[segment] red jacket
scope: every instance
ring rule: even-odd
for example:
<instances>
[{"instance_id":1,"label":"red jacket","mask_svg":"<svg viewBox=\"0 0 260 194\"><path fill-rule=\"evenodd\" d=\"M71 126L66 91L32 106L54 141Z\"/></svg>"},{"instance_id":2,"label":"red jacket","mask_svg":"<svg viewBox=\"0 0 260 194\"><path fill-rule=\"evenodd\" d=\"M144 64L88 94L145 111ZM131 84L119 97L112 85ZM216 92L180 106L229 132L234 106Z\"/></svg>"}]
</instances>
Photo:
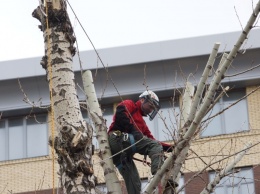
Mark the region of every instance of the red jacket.
<instances>
[{"instance_id":1,"label":"red jacket","mask_svg":"<svg viewBox=\"0 0 260 194\"><path fill-rule=\"evenodd\" d=\"M155 139L152 134L143 118L144 115L141 108L141 102L140 100L135 103L131 100L126 100L122 102L117 106L115 115L113 117L113 121L110 127L109 128L108 133L114 130L119 130L123 132L131 133L132 130L138 130L144 135L148 137L148 138ZM165 150L171 147L171 145L161 142L160 142L164 149Z\"/></svg>"}]
</instances>

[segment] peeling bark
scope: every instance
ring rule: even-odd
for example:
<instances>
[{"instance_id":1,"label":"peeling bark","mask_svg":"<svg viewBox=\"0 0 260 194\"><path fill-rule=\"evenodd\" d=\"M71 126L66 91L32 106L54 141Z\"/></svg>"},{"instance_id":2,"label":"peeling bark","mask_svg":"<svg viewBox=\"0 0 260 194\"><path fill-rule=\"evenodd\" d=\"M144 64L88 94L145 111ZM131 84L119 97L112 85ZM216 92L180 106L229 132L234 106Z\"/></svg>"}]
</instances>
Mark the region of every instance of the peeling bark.
<instances>
[{"instance_id":1,"label":"peeling bark","mask_svg":"<svg viewBox=\"0 0 260 194\"><path fill-rule=\"evenodd\" d=\"M55 126L58 133L53 142L51 137L49 143L53 145L58 156L58 162L60 166L60 170L59 174L61 177L63 189L66 193L95 193L95 186L96 182L91 159L92 155L92 128L86 124L82 117L75 88L74 77L72 66L72 58L75 53L73 30L66 11L66 1L60 0L47 2L48 13L43 12L47 9L42 5L38 6L33 12L33 16L40 21L41 25L39 25L40 30L44 32L45 54L40 63L47 73L47 79L49 83L54 115ZM174 180L179 173L187 155L191 142L199 128L202 119L210 109L214 98L215 93L224 77L224 74L239 51L239 49L252 28L260 10L260 3L258 2L246 26L240 36L234 47L218 69L202 102L201 101L207 78L212 68L217 51L218 45L216 44L198 86L195 98L193 101L189 117L185 122L182 132L183 134L175 146L174 150L154 177L147 189L144 193L152 193L157 186L159 192L163 190L164 183L160 183L169 173ZM92 111L90 115L94 118L98 136L98 140L101 146L99 154L101 159L106 159L107 153L109 153L109 146L107 146L107 139L101 134L107 131L101 114L97 111ZM104 168L104 174L108 177L114 173L113 167L107 165L104 160L101 164ZM49 21L47 26L46 18ZM115 191L111 189L110 193Z\"/></svg>"},{"instance_id":2,"label":"peeling bark","mask_svg":"<svg viewBox=\"0 0 260 194\"><path fill-rule=\"evenodd\" d=\"M113 194L121 194L122 192L120 183L114 169L115 169L111 156L111 153L108 141L108 137L106 123L103 117L101 109L99 105L95 91L92 75L91 71L88 70L83 73L83 82L84 90L86 94L86 99L89 109L90 115L92 119L94 122L95 127L95 131L97 135L97 139L99 144L100 150L98 154L98 155L102 161L101 165L103 169L106 182L107 190L108 188L108 193Z\"/></svg>"},{"instance_id":3,"label":"peeling bark","mask_svg":"<svg viewBox=\"0 0 260 194\"><path fill-rule=\"evenodd\" d=\"M40 28L43 32L45 45L45 55L42 59L41 64L46 70L48 79L54 116L55 128L57 135L53 142L51 137L49 141L50 145L54 145L55 150L58 156L58 162L60 167L59 172L64 193L95 193L96 178L94 176L92 161L92 128L83 120L75 87L74 78L74 74L72 66L72 58L75 53L75 49L73 45L75 41L70 21L67 14L65 1L59 0L61 1L47 2L48 9L47 18L44 13L46 9L43 5L38 6L33 12L33 16L41 22ZM48 19L49 26L46 25L47 23L46 19Z\"/></svg>"}]
</instances>

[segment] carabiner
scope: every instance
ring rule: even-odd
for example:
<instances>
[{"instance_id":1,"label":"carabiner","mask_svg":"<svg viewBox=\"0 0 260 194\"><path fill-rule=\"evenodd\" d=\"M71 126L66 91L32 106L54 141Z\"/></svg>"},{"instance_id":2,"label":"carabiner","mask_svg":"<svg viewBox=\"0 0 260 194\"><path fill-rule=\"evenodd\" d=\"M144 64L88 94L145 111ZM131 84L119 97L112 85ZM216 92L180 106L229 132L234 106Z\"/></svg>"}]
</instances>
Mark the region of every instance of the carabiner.
<instances>
[{"instance_id":1,"label":"carabiner","mask_svg":"<svg viewBox=\"0 0 260 194\"><path fill-rule=\"evenodd\" d=\"M124 133L123 136L123 141L127 141L128 139L128 135L129 137L128 133Z\"/></svg>"}]
</instances>

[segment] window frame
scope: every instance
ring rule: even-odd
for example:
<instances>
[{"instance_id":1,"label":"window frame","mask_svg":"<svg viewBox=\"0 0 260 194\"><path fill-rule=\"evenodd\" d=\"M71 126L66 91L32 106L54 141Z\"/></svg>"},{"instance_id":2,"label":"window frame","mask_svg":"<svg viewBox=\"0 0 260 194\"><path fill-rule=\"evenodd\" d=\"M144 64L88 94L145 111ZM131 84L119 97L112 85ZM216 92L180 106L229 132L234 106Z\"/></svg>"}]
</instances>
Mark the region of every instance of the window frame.
<instances>
[{"instance_id":1,"label":"window frame","mask_svg":"<svg viewBox=\"0 0 260 194\"><path fill-rule=\"evenodd\" d=\"M5 156L1 159L0 157L0 162L25 159L31 158L48 156L49 154L49 149L48 140L49 134L48 119L48 115L46 114L37 114L36 117L44 117L44 121L41 122L41 124L45 125L44 132L46 135L46 147L42 148L45 150L44 153L40 151L38 152L41 152L37 155L29 156L29 146L30 142L28 142L30 138L28 138L29 130L30 130L28 126L31 124L27 124L27 117L25 116L21 116L4 118L0 120L3 124L3 128L0 128L1 131L2 129L5 136L4 138L5 140L3 149L5 153L2 155ZM21 127L22 139L22 149L21 147L22 152L21 156L15 157L18 154L14 154L14 157L11 157L10 151L11 152L12 151L10 147L10 138L12 138L10 133L10 122L13 120L18 120L21 119L22 123L19 127ZM28 118L31 119L33 118Z\"/></svg>"},{"instance_id":2,"label":"window frame","mask_svg":"<svg viewBox=\"0 0 260 194\"><path fill-rule=\"evenodd\" d=\"M160 100L161 108L158 113L152 121L149 120L149 117L143 117L149 129L156 140L161 141L172 141L173 137L177 137L178 133L177 129L179 124L180 109L179 105L176 101L179 97L178 95L174 100L170 97ZM174 118L168 117L170 116L174 116ZM165 119L165 123L164 125L164 122L162 119ZM167 125L167 129L165 125L165 124ZM173 114L177 114L178 115L173 115ZM162 116L163 118L160 117Z\"/></svg>"},{"instance_id":3,"label":"window frame","mask_svg":"<svg viewBox=\"0 0 260 194\"><path fill-rule=\"evenodd\" d=\"M225 178L221 180L219 184L217 184L215 188L213 193L215 194L219 194L215 192L217 188L223 188L223 189L225 193L220 193L223 194L229 194L228 192L228 188L237 188L235 187L241 188L241 185L254 184L252 185L253 193L255 194L256 192L254 177L254 172L252 167L247 167L249 166L246 167L236 168L241 170L240 171L232 174L228 176L226 176L230 178L223 177ZM215 172L213 171L212 171L208 173L209 175L209 181L211 181L214 179L215 175L214 176ZM239 178L237 177L240 177L240 180L236 182L239 182L237 183L231 182L231 184L230 185L229 180L234 181L234 179L238 180ZM249 175L250 177L248 178L242 175L244 174L248 174L249 170L251 174ZM240 189L238 194L244 194ZM250 180L252 181L247 181Z\"/></svg>"},{"instance_id":4,"label":"window frame","mask_svg":"<svg viewBox=\"0 0 260 194\"><path fill-rule=\"evenodd\" d=\"M245 124L245 126L240 129L233 130L233 129L226 126L229 124L234 121L232 121L226 120L226 115L231 113L227 111L235 110L231 107L219 115L215 117L209 122L205 125L205 130L204 128L202 132L200 132L200 137L203 138L216 136L223 135L232 134L240 132L248 131L250 130L249 119L248 107L247 98L245 98L241 100L241 101L234 105L235 106L240 105L244 106L245 110L245 114L243 115ZM211 110L204 118L204 120L212 116L221 111L227 107L231 104L234 103L242 97L246 95L246 91L244 87L243 89L233 91L227 94L231 96L231 99L229 99L225 96L221 98L220 99L213 108L217 108L217 112L216 109ZM218 120L218 125L214 127L214 131L217 133L212 133L207 131L213 131L211 122ZM238 98L233 99L235 94L238 94ZM217 130L216 130L219 126L220 128L221 129ZM210 112L213 111L214 113ZM210 125L211 129L209 127Z\"/></svg>"}]
</instances>

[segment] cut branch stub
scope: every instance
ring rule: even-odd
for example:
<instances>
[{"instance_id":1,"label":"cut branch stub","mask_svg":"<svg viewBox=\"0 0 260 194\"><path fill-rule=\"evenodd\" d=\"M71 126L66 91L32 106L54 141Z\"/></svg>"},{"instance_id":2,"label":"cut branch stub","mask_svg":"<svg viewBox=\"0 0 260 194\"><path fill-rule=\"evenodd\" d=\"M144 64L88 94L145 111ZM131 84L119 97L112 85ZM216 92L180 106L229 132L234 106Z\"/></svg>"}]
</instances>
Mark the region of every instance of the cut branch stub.
<instances>
[{"instance_id":1,"label":"cut branch stub","mask_svg":"<svg viewBox=\"0 0 260 194\"><path fill-rule=\"evenodd\" d=\"M66 125L65 125L63 126L62 126L60 130L62 137L63 140L71 140L73 136L74 138L75 134L76 136L77 130L70 126Z\"/></svg>"}]
</instances>

